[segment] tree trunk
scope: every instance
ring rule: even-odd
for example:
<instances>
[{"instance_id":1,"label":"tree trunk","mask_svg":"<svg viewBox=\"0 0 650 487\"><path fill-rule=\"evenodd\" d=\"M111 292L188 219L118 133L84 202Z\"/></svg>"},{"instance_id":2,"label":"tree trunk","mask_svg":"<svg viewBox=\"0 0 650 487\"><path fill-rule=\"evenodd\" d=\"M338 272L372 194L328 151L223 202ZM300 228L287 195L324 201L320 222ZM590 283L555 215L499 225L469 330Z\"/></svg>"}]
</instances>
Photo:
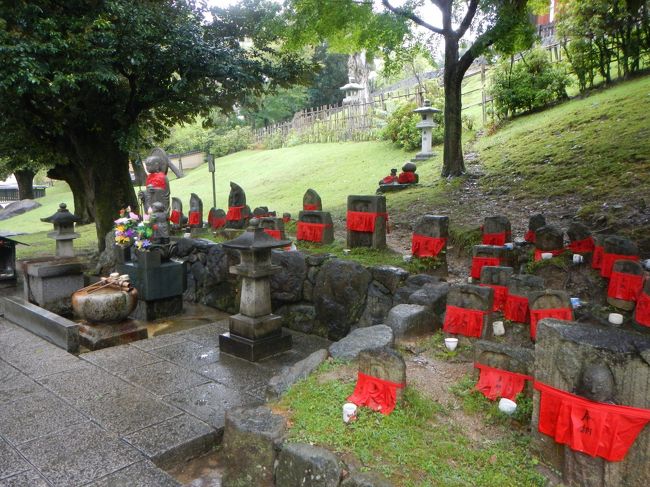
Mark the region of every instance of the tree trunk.
<instances>
[{"instance_id":1,"label":"tree trunk","mask_svg":"<svg viewBox=\"0 0 650 487\"><path fill-rule=\"evenodd\" d=\"M444 142L442 176L445 177L462 175L465 171L462 149L462 122L461 118L462 104L461 98L463 73L459 68L459 56L458 39L445 38L445 45L444 94L445 98L444 117Z\"/></svg>"},{"instance_id":2,"label":"tree trunk","mask_svg":"<svg viewBox=\"0 0 650 487\"><path fill-rule=\"evenodd\" d=\"M33 184L33 179L35 175L35 171L28 169L22 169L14 171L14 175L18 184L19 200L28 199L34 199Z\"/></svg>"},{"instance_id":3,"label":"tree trunk","mask_svg":"<svg viewBox=\"0 0 650 487\"><path fill-rule=\"evenodd\" d=\"M73 194L74 210L74 214L80 219L79 224L86 224L93 223L95 219L94 190L82 179L82 172L72 165L60 165L48 170L47 175L52 179L65 181L69 186Z\"/></svg>"}]
</instances>

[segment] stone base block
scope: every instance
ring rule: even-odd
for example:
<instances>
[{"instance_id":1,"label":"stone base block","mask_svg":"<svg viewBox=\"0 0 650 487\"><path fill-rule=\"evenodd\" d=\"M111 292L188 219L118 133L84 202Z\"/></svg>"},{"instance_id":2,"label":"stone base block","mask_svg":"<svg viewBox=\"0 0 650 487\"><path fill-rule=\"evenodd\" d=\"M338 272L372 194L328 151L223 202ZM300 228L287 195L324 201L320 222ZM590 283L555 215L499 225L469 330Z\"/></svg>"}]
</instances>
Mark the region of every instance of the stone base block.
<instances>
[{"instance_id":1,"label":"stone base block","mask_svg":"<svg viewBox=\"0 0 650 487\"><path fill-rule=\"evenodd\" d=\"M138 294L141 300L150 301L172 299L183 294L187 287L187 277L185 265L180 262L170 261L166 261L155 267L143 267L136 262L130 262L122 264L118 264L117 271L121 274L129 274L132 283L138 291Z\"/></svg>"},{"instance_id":2,"label":"stone base block","mask_svg":"<svg viewBox=\"0 0 650 487\"><path fill-rule=\"evenodd\" d=\"M290 350L292 347L292 336L288 333L282 330L277 335L263 339L251 340L227 332L219 336L219 343L220 351L252 362L256 362L268 357Z\"/></svg>"},{"instance_id":3,"label":"stone base block","mask_svg":"<svg viewBox=\"0 0 650 487\"><path fill-rule=\"evenodd\" d=\"M178 295L162 299L152 300L139 300L136 308L131 315L133 319L145 321L150 321L180 314L183 310L183 299L182 295Z\"/></svg>"},{"instance_id":4,"label":"stone base block","mask_svg":"<svg viewBox=\"0 0 650 487\"><path fill-rule=\"evenodd\" d=\"M280 332L283 319L282 316L272 314L256 318L250 317L240 314L230 317L229 326L230 331L233 335L252 340L264 339L265 337L272 336Z\"/></svg>"},{"instance_id":5,"label":"stone base block","mask_svg":"<svg viewBox=\"0 0 650 487\"><path fill-rule=\"evenodd\" d=\"M134 321L129 320L125 322L114 324L100 324L80 323L79 332L81 345L91 350L95 350L128 343L134 341L148 338L148 332L146 327Z\"/></svg>"}]
</instances>

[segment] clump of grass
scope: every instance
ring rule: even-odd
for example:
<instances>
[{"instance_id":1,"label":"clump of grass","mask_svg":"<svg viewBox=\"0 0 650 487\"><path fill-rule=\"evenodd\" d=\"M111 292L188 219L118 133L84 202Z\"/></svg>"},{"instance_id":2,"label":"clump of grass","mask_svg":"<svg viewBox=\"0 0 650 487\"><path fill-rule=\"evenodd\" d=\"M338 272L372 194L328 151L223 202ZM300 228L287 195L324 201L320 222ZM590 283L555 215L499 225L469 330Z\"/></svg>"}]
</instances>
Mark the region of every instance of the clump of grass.
<instances>
[{"instance_id":1,"label":"clump of grass","mask_svg":"<svg viewBox=\"0 0 650 487\"><path fill-rule=\"evenodd\" d=\"M387 248L383 249L376 249L361 247L353 248L348 252L344 252L345 248L343 242L336 240L332 244L324 245L309 242L295 241L297 249L307 253L316 254L332 254L341 259L352 260L369 267L380 265L391 265L404 267L403 256Z\"/></svg>"},{"instance_id":2,"label":"clump of grass","mask_svg":"<svg viewBox=\"0 0 650 487\"><path fill-rule=\"evenodd\" d=\"M342 454L355 456L366 470L378 472L391 479L394 484L406 487L421 487L434 485L457 486L479 485L484 486L542 486L547 482L535 469L536 460L527 452L528 443L522 435L510 431L502 438L486 438L477 444L464 435L460 427L451 422L444 407L410 387L405 388L403 401L388 417L361 407L356 422L346 425L341 421L341 406L354 389L354 381L323 375L341 365L327 364L315 374L293 386L284 398L276 405L276 409L284 412L290 419L288 442L305 442L323 446Z\"/></svg>"},{"instance_id":3,"label":"clump of grass","mask_svg":"<svg viewBox=\"0 0 650 487\"><path fill-rule=\"evenodd\" d=\"M471 255L474 246L480 244L482 236L480 228L477 227L471 228L460 227L451 225L449 229L449 244L452 245L460 251L463 251Z\"/></svg>"}]
</instances>

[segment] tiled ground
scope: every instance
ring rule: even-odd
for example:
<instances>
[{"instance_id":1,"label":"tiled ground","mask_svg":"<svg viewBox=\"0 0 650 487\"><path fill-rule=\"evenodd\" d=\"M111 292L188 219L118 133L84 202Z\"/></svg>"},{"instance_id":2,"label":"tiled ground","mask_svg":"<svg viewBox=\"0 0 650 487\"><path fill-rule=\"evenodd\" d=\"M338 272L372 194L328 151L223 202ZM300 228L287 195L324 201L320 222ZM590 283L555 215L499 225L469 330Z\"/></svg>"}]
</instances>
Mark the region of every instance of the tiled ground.
<instances>
[{"instance_id":1,"label":"tiled ground","mask_svg":"<svg viewBox=\"0 0 650 487\"><path fill-rule=\"evenodd\" d=\"M218 322L121 346L75 356L0 318L0 487L79 486L148 486L165 487L179 484L155 465L166 466L210 449L220 438L225 412L228 408L263 403L266 382L284 366L292 364L329 343L323 339L296 334L294 350L254 365L218 352L218 335L227 329L226 322Z\"/></svg>"}]
</instances>

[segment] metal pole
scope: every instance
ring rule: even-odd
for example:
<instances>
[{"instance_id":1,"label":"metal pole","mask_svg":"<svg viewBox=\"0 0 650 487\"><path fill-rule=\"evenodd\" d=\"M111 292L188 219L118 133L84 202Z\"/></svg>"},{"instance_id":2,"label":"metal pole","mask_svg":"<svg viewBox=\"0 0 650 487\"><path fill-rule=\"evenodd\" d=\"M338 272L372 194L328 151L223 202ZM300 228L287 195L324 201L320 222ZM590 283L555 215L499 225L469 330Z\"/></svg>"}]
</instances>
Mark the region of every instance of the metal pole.
<instances>
[{"instance_id":1,"label":"metal pole","mask_svg":"<svg viewBox=\"0 0 650 487\"><path fill-rule=\"evenodd\" d=\"M212 182L213 202L213 208L216 208L216 199L215 176L215 168L214 157L213 155L208 153L207 155L207 159L209 172L211 172L212 178Z\"/></svg>"}]
</instances>

